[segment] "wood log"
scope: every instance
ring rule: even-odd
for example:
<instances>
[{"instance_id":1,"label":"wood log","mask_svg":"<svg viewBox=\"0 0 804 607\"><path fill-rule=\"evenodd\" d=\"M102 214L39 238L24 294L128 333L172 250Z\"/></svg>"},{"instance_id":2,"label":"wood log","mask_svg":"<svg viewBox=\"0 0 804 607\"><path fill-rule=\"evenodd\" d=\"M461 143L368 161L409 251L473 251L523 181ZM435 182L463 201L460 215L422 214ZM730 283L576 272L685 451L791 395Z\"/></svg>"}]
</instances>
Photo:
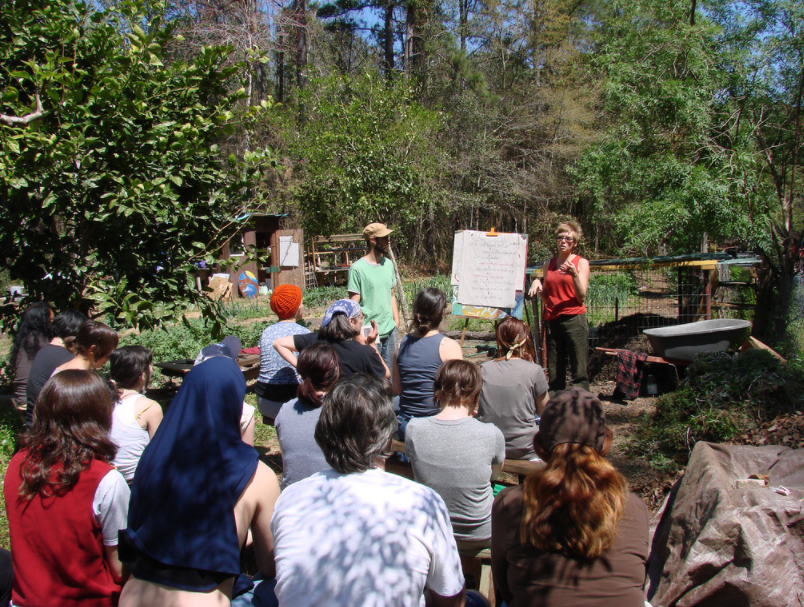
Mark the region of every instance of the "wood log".
<instances>
[{"instance_id":1,"label":"wood log","mask_svg":"<svg viewBox=\"0 0 804 607\"><path fill-rule=\"evenodd\" d=\"M496 336L494 332L489 332L467 331L466 334L466 339L477 340L489 340L493 341L496 340ZM455 339L459 339L462 334L462 330L456 330L443 332L445 336Z\"/></svg>"}]
</instances>

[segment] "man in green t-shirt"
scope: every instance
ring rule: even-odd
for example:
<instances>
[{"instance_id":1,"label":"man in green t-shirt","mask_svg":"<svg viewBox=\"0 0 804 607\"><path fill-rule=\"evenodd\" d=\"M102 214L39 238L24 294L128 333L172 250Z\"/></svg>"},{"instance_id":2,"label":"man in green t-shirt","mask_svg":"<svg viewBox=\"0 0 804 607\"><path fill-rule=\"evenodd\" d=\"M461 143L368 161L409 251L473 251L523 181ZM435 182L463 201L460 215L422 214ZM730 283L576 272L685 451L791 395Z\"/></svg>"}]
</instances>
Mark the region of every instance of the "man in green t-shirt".
<instances>
[{"instance_id":1,"label":"man in green t-shirt","mask_svg":"<svg viewBox=\"0 0 804 607\"><path fill-rule=\"evenodd\" d=\"M370 223L363 231L368 251L366 255L350 266L347 288L350 298L360 304L366 322L375 321L378 326L380 354L393 374L393 358L398 345L398 336L399 314L394 289L396 279L393 261L384 256L389 246L389 236L392 231L381 223Z\"/></svg>"}]
</instances>

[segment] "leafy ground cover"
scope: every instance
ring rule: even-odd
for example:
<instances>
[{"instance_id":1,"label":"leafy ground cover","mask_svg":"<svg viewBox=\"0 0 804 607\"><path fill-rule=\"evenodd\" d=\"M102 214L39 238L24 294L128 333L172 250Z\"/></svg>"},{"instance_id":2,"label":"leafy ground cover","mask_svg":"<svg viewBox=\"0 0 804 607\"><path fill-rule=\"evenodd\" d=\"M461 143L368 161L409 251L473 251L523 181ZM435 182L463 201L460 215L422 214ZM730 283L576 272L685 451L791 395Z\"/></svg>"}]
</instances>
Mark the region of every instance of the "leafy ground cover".
<instances>
[{"instance_id":1,"label":"leafy ground cover","mask_svg":"<svg viewBox=\"0 0 804 607\"><path fill-rule=\"evenodd\" d=\"M766 351L750 350L738 355L716 353L700 356L687 370L686 376L676 391L663 395L656 402L655 411L637 419L634 435L627 448L630 455L646 457L653 467L660 470L674 470L685 465L695 442L703 440L716 443L735 442L749 444L785 444L798 449L804 446L804 370L799 359L784 364ZM784 428L791 429L786 434L778 431Z\"/></svg>"},{"instance_id":2,"label":"leafy ground cover","mask_svg":"<svg viewBox=\"0 0 804 607\"><path fill-rule=\"evenodd\" d=\"M10 408L3 408L0 412L0 473L5 479L5 472L8 464L11 458L17 449L18 440L18 436L22 429L22 424L18 415ZM8 549L10 546L8 524L5 515L5 504L2 492L0 492L0 533L0 547Z\"/></svg>"}]
</instances>

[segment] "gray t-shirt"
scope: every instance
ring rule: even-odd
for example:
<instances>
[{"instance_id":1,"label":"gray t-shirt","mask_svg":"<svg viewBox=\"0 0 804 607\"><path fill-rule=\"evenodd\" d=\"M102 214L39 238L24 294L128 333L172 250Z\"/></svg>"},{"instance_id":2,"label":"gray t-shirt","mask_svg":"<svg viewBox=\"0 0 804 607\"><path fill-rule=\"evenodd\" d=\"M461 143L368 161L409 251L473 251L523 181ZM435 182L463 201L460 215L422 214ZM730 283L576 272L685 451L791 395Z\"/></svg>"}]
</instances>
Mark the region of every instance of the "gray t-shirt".
<instances>
[{"instance_id":1,"label":"gray t-shirt","mask_svg":"<svg viewBox=\"0 0 804 607\"><path fill-rule=\"evenodd\" d=\"M275 419L275 426L283 458L283 475L281 485L281 489L321 471L330 469L319 446L316 442L314 436L315 428L321 412L321 407L311 407L301 403L297 398L283 404Z\"/></svg>"},{"instance_id":2,"label":"gray t-shirt","mask_svg":"<svg viewBox=\"0 0 804 607\"><path fill-rule=\"evenodd\" d=\"M483 382L477 419L485 423L493 424L502 431L506 442L506 457L510 459L531 459L536 457L533 447L533 439L539 428L535 423L536 409L535 401L536 397L548 391L549 387L543 370L539 365L520 359L490 361L480 365Z\"/></svg>"},{"instance_id":3,"label":"gray t-shirt","mask_svg":"<svg viewBox=\"0 0 804 607\"><path fill-rule=\"evenodd\" d=\"M411 459L415 480L433 489L442 497L448 508L455 537L460 540L481 540L491 538L491 512L493 497L490 479L493 465L501 464L505 459L504 438L500 430L492 425L480 423L474 417L447 421L430 418L411 418L406 430L405 451Z\"/></svg>"}]
</instances>

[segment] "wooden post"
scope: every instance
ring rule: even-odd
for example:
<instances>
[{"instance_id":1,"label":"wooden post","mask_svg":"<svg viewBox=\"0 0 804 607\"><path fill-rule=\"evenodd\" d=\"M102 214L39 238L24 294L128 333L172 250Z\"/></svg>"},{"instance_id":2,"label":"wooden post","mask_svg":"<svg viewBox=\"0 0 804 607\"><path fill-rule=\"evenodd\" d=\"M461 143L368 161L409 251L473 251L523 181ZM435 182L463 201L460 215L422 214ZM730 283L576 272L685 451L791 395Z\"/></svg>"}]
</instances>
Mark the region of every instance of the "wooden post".
<instances>
[{"instance_id":1,"label":"wooden post","mask_svg":"<svg viewBox=\"0 0 804 607\"><path fill-rule=\"evenodd\" d=\"M463 347L464 342L467 329L469 320L468 316L465 320L460 342L460 346Z\"/></svg>"},{"instance_id":2,"label":"wooden post","mask_svg":"<svg viewBox=\"0 0 804 607\"><path fill-rule=\"evenodd\" d=\"M682 321L683 305L682 282L682 268L678 266L677 271L677 279L678 301L678 318L680 324Z\"/></svg>"},{"instance_id":3,"label":"wooden post","mask_svg":"<svg viewBox=\"0 0 804 607\"><path fill-rule=\"evenodd\" d=\"M616 323L619 319L619 298L615 296L615 321Z\"/></svg>"},{"instance_id":4,"label":"wooden post","mask_svg":"<svg viewBox=\"0 0 804 607\"><path fill-rule=\"evenodd\" d=\"M711 319L712 301L712 285L710 279L711 270L703 270L703 277L705 284L703 295L704 299L705 313L705 319Z\"/></svg>"},{"instance_id":5,"label":"wooden post","mask_svg":"<svg viewBox=\"0 0 804 607\"><path fill-rule=\"evenodd\" d=\"M396 277L396 286L397 296L400 301L400 306L406 333L410 325L409 322L410 313L409 312L400 274L399 269L392 247L389 245L388 250L389 256L394 265Z\"/></svg>"},{"instance_id":6,"label":"wooden post","mask_svg":"<svg viewBox=\"0 0 804 607\"><path fill-rule=\"evenodd\" d=\"M547 328L547 324L546 320L544 320L541 325L541 330L540 335L542 347L543 357L543 361L542 365L546 375L549 363L546 339ZM542 301L541 308L541 318L545 319L545 307Z\"/></svg>"}]
</instances>

